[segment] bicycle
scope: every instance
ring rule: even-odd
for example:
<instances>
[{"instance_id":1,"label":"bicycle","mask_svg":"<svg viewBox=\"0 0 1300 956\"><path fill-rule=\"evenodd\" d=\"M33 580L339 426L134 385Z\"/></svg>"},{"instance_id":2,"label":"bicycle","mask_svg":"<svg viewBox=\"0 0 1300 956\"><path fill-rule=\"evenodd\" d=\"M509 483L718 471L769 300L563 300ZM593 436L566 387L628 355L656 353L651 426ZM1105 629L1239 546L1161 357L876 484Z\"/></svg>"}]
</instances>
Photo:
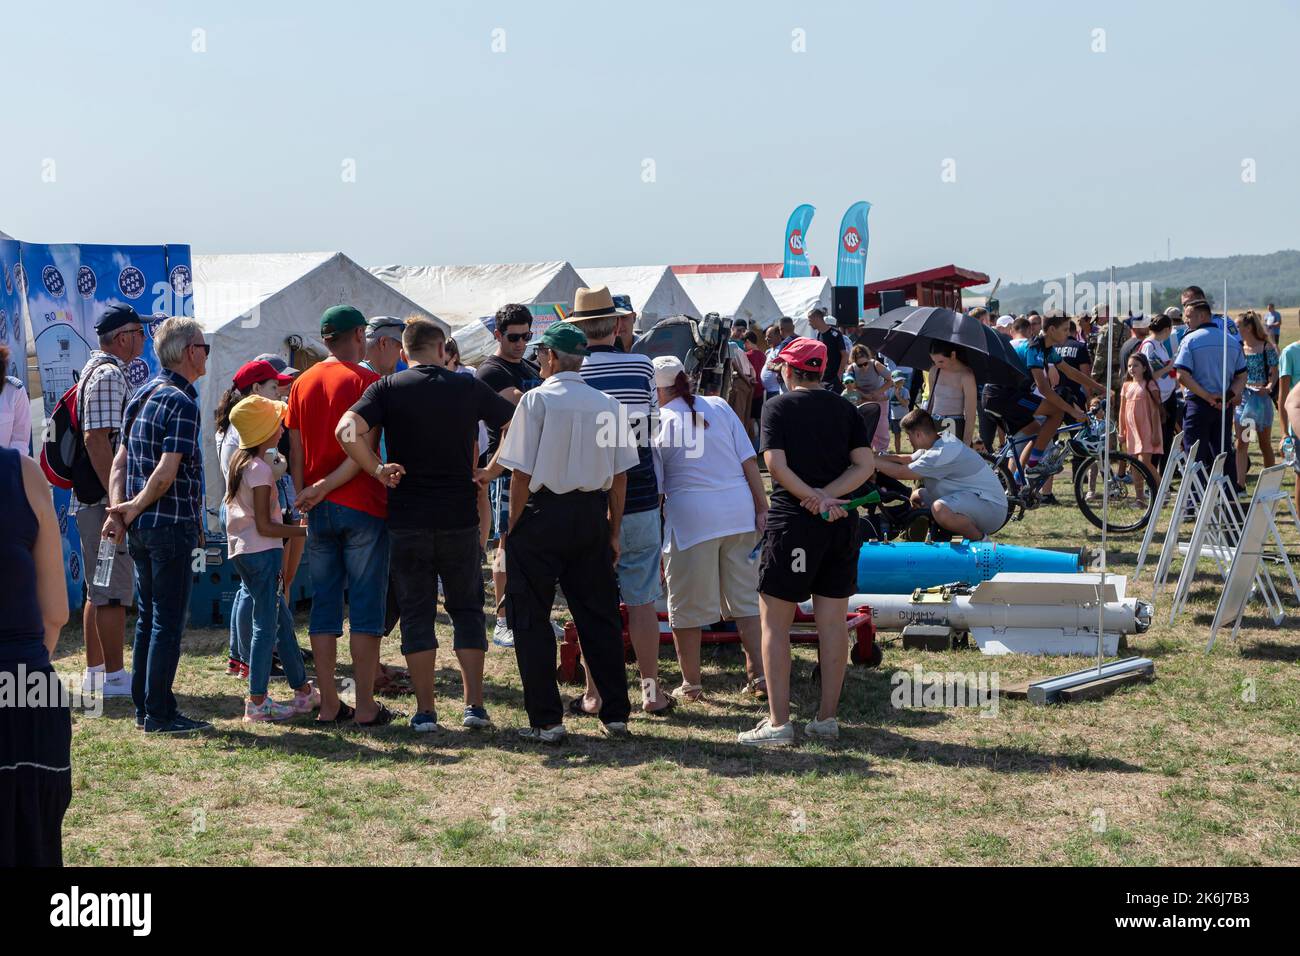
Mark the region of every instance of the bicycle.
<instances>
[{"instance_id":1,"label":"bicycle","mask_svg":"<svg viewBox=\"0 0 1300 956\"><path fill-rule=\"evenodd\" d=\"M1114 436L1116 428L1105 419L1105 403L1088 412L1086 421L1061 425L1042 457L1039 473L1032 477L1025 474L1020 461L1021 452L1036 436L1008 437L995 456L984 456L998 476L1008 497L1010 521L1022 520L1025 512L1042 504L1043 487L1052 476L1063 471L1066 454L1073 455L1073 486L1076 503L1086 519L1097 528L1119 533L1141 530L1152 517L1158 483L1149 468L1136 457L1119 451L1111 450L1105 489L1099 487L1103 470L1101 453L1107 427ZM1108 521L1102 522L1103 490L1109 491ZM1135 475L1141 478L1146 492L1146 498L1137 497Z\"/></svg>"}]
</instances>

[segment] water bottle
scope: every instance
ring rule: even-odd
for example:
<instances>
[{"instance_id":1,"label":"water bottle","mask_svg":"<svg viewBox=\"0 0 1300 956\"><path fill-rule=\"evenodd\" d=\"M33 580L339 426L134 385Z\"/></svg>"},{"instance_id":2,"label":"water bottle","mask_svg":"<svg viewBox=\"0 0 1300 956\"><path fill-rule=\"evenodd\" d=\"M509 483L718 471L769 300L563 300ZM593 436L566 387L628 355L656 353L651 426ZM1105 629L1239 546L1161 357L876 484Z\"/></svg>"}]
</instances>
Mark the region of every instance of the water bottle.
<instances>
[{"instance_id":1,"label":"water bottle","mask_svg":"<svg viewBox=\"0 0 1300 956\"><path fill-rule=\"evenodd\" d=\"M108 587L110 583L114 559L116 552L116 544L112 538L101 538L93 580L93 584L97 587Z\"/></svg>"},{"instance_id":2,"label":"water bottle","mask_svg":"<svg viewBox=\"0 0 1300 956\"><path fill-rule=\"evenodd\" d=\"M1295 440L1291 435L1287 435L1282 444L1281 451L1284 464L1294 467L1296 463L1296 457Z\"/></svg>"}]
</instances>

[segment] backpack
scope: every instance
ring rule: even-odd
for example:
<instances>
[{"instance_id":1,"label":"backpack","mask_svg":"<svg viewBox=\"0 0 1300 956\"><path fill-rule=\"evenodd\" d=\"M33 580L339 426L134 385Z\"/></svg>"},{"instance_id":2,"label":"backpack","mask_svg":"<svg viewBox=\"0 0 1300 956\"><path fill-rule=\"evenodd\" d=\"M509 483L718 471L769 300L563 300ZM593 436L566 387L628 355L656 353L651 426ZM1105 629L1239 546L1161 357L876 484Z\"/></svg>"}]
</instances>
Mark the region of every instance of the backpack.
<instances>
[{"instance_id":1,"label":"backpack","mask_svg":"<svg viewBox=\"0 0 1300 956\"><path fill-rule=\"evenodd\" d=\"M110 356L91 366L88 372L62 395L49 416L40 457L40 464L48 480L56 487L73 490L80 502L94 502L102 500L106 494L86 450L81 425L83 418L80 396L80 384L90 379L99 368L115 362Z\"/></svg>"}]
</instances>

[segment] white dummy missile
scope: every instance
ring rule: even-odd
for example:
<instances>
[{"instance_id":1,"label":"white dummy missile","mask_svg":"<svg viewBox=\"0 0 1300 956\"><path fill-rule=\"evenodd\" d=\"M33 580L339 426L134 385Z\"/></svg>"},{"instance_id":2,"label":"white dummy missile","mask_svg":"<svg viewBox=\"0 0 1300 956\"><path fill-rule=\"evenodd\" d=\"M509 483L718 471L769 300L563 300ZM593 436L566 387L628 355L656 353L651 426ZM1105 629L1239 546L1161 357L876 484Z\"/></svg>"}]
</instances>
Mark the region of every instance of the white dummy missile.
<instances>
[{"instance_id":1,"label":"white dummy missile","mask_svg":"<svg viewBox=\"0 0 1300 956\"><path fill-rule=\"evenodd\" d=\"M951 586L903 594L855 594L848 601L850 611L863 605L870 606L877 631L902 631L910 627L941 627L956 633L969 632L985 654L1092 654L1096 652L1099 601L1105 603L1103 651L1110 656L1118 651L1119 636L1142 633L1149 629L1154 611L1148 602L1124 596L1126 580L1122 575L1106 575L1104 588L1101 574L1001 573L971 589Z\"/></svg>"}]
</instances>

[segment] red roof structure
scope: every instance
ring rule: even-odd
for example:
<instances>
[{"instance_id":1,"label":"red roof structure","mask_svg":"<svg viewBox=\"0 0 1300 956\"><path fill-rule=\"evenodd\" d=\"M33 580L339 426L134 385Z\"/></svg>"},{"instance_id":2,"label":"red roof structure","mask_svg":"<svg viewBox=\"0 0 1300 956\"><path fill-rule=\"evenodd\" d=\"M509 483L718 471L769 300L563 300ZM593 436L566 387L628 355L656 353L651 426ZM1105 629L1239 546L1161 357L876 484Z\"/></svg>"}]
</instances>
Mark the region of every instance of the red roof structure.
<instances>
[{"instance_id":1,"label":"red roof structure","mask_svg":"<svg viewBox=\"0 0 1300 956\"><path fill-rule=\"evenodd\" d=\"M950 264L913 274L867 283L864 288L864 308L880 308L880 292L891 291L902 292L905 299L916 300L918 306L939 306L961 311L961 289L989 283L989 275Z\"/></svg>"},{"instance_id":2,"label":"red roof structure","mask_svg":"<svg viewBox=\"0 0 1300 956\"><path fill-rule=\"evenodd\" d=\"M764 279L782 278L783 268L783 262L771 263L725 264L691 264L670 266L671 271L676 275L691 274L746 272L759 272ZM819 268L815 264L812 268L812 275L817 276L821 275Z\"/></svg>"}]
</instances>

